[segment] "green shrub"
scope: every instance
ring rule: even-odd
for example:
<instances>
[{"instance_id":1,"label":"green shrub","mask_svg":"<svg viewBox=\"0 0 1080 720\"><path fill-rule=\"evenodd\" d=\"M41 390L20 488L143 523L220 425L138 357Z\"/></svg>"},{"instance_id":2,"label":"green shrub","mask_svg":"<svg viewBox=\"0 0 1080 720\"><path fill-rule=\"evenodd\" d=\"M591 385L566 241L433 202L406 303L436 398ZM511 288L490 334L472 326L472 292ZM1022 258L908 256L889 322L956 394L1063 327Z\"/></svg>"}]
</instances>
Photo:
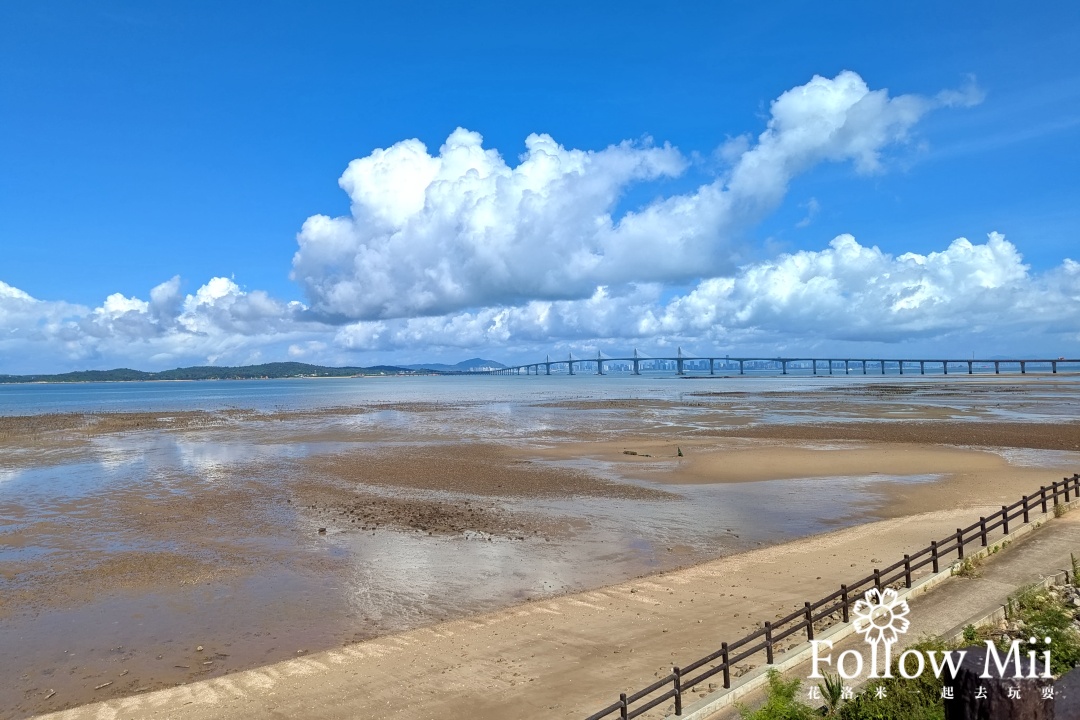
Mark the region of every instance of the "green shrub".
<instances>
[{"instance_id":1,"label":"green shrub","mask_svg":"<svg viewBox=\"0 0 1080 720\"><path fill-rule=\"evenodd\" d=\"M905 679L900 677L898 671L898 658L894 658L892 664L893 678L878 679L867 684L855 698L842 706L839 716L842 720L944 720L944 706L941 696L943 682L932 673L926 672L916 679ZM938 638L926 638L907 648L924 651L944 651L950 648ZM884 697L877 697L877 690L880 686L884 691Z\"/></svg>"},{"instance_id":2,"label":"green shrub","mask_svg":"<svg viewBox=\"0 0 1080 720\"><path fill-rule=\"evenodd\" d=\"M1067 607L1061 597L1047 589L1036 586L1023 590L1010 600L1011 617L1020 625L1021 653L1024 657L1029 650L1037 651L1039 658L1046 647L1044 639L1050 637L1051 663L1051 672L1057 676L1080 664L1080 635L1072 624L1074 609ZM1026 638L1035 636L1038 642L1029 646Z\"/></svg>"},{"instance_id":3,"label":"green shrub","mask_svg":"<svg viewBox=\"0 0 1080 720\"><path fill-rule=\"evenodd\" d=\"M768 673L768 693L766 703L756 710L751 711L740 705L738 709L743 720L811 720L820 717L816 711L797 699L802 682L797 678L786 682L776 670L770 669Z\"/></svg>"}]
</instances>

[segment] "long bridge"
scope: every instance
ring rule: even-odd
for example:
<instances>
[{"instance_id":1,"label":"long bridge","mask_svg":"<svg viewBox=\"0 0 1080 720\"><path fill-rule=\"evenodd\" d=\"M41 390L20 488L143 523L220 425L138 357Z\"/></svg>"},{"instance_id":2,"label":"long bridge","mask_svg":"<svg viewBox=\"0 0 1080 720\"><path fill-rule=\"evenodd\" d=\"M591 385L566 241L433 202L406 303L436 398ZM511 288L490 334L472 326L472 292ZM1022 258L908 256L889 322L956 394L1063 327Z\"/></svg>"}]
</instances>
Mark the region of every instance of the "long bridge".
<instances>
[{"instance_id":1,"label":"long bridge","mask_svg":"<svg viewBox=\"0 0 1080 720\"><path fill-rule=\"evenodd\" d=\"M836 370L848 375L854 370L865 375L871 372L883 374L891 372L926 375L928 367L933 372L939 368L947 376L951 370L974 375L976 368L988 370L992 364L994 374L1000 374L1002 370L1027 374L1029 366L1056 374L1060 365L1076 365L1080 371L1080 358L1028 359L921 359L777 357L701 357L685 355L679 347L675 356L657 357L642 355L635 349L631 357L607 357L598 352L596 357L575 357L570 353L566 359L553 359L549 356L543 361L496 369L469 371L470 374L515 375L551 375L553 370L571 375L593 369L597 375L606 375L612 363L624 363L633 375L641 375L643 369L655 371L673 370L680 376L705 372L706 364L709 375L716 375L718 367L721 371L733 371L736 363L739 375L745 375L748 365L755 370L778 370L785 376L790 369L812 369L812 374L833 374Z\"/></svg>"}]
</instances>

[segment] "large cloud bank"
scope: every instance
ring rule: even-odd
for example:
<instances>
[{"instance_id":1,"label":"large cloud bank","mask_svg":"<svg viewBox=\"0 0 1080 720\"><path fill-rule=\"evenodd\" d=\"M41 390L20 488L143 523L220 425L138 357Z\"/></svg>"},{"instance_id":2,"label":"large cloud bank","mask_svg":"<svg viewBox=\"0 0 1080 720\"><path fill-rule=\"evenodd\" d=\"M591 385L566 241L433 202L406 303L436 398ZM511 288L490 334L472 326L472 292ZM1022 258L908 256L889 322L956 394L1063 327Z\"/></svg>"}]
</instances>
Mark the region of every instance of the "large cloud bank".
<instances>
[{"instance_id":1,"label":"large cloud bank","mask_svg":"<svg viewBox=\"0 0 1080 720\"><path fill-rule=\"evenodd\" d=\"M689 292L664 301L661 283L636 284L617 294L601 286L588 299L555 301L541 300L436 316L356 322L337 327L314 319L300 303L281 303L259 292L245 292L229 279L217 277L190 295L180 296L176 278L151 290L149 301L112 294L97 309L39 300L0 282L0 357L39 357L22 371L39 370L41 353L69 360L116 366L125 358L136 358L138 366L170 366L186 362L243 363L287 358L330 363L353 362L358 353L390 353L389 358L479 351L523 353L530 359L557 350L594 351L598 348L656 347L680 344L695 352L754 347L806 349L844 342L881 343L932 341L935 347L1015 347L1020 337L1032 351L1059 354L1080 346L1080 264L1069 259L1047 273L1032 273L1013 244L994 233L982 244L959 238L940 252L894 256L842 234L821 251L801 251L743 267L732 274L703 280Z\"/></svg>"},{"instance_id":2,"label":"large cloud bank","mask_svg":"<svg viewBox=\"0 0 1080 720\"><path fill-rule=\"evenodd\" d=\"M994 232L981 244L959 238L936 253L889 254L843 234L817 249L790 253L756 263L741 262L747 231L781 203L793 178L822 162L850 162L860 174L884 171L890 147L907 142L919 119L934 108L978 102L974 89L927 97L872 90L853 72L817 78L776 98L761 134L730 139L717 153L727 163L710 181L690 190L624 209L628 190L663 179L682 176L696 160L667 145L626 142L596 151L567 149L547 135L530 135L518 163L510 164L472 131L455 130L434 156L419 140L406 140L351 162L339 181L352 203L348 217L312 216L301 227L292 271L308 302L284 302L220 276L185 295L179 277L165 281L141 298L112 294L97 307L42 300L0 281L0 373L96 366L164 367L201 362L232 364L290 358L332 364L409 360L477 353L533 358L550 351L682 345L691 350L809 348L846 343L931 342L954 348L1010 346L1023 337L1032 350L1080 347L1080 265L1069 259L1047 272L1032 273L1015 245ZM690 289L671 297L672 283Z\"/></svg>"},{"instance_id":3,"label":"large cloud bank","mask_svg":"<svg viewBox=\"0 0 1080 720\"><path fill-rule=\"evenodd\" d=\"M892 256L874 247L861 246L851 235L838 236L823 250L784 254L774 260L748 265L731 275L703 280L690 292L661 303L662 286L641 285L622 295L600 288L590 298L573 301L533 301L518 307L496 308L432 318L358 322L338 332L338 343L358 349L403 349L421 343L465 348L513 344L578 347L680 342L706 350L750 344L758 347L818 344L822 341L877 343L916 339L982 337L984 341L1008 342L1009 337L1028 334L1075 347L1080 338L1080 263L1069 260L1050 272L1033 276L1014 245L995 232L981 245L959 238L941 252Z\"/></svg>"},{"instance_id":4,"label":"large cloud bank","mask_svg":"<svg viewBox=\"0 0 1080 720\"><path fill-rule=\"evenodd\" d=\"M972 94L946 93L932 99L911 95L892 97L884 90L872 91L856 73L845 72L832 79L815 76L809 83L785 92L772 103L767 127L754 141L742 136L724 150L735 160L726 173L689 193L663 198L615 218L617 201L632 184L682 174L688 162L674 147L624 143L598 151L567 150L547 135L529 135L521 162L512 167L495 150L483 148L481 135L462 129L455 130L433 157L419 140L406 140L353 161L339 180L351 201L350 217L311 216L302 227L292 275L306 289L315 310L333 317L364 320L443 314L464 308L519 304L531 300L588 298L599 286L654 282L680 282L731 271L734 245L741 232L779 204L792 178L823 161L852 161L861 173L877 172L883 148L904 140L920 117L935 106L971 101Z\"/></svg>"}]
</instances>

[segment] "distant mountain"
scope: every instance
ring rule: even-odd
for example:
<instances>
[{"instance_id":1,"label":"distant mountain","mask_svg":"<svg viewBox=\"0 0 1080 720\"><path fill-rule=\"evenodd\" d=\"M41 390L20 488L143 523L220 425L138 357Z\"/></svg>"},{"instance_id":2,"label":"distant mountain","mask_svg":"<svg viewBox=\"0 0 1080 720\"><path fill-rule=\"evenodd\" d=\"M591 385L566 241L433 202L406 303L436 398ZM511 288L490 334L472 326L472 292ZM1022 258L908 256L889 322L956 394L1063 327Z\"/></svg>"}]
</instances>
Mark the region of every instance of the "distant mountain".
<instances>
[{"instance_id":1,"label":"distant mountain","mask_svg":"<svg viewBox=\"0 0 1080 720\"><path fill-rule=\"evenodd\" d=\"M201 366L182 368L158 372L146 372L124 368L102 371L80 371L58 374L22 375L0 375L0 383L67 382L149 381L156 380L216 380L311 377L344 377L393 374L413 374L410 369L395 366L353 367L329 367L293 362L276 362L266 364L232 367Z\"/></svg>"},{"instance_id":2,"label":"distant mountain","mask_svg":"<svg viewBox=\"0 0 1080 720\"><path fill-rule=\"evenodd\" d=\"M452 365L439 363L435 363L408 365L403 367L412 370L430 370L440 372L460 372L491 369L498 369L506 367L504 364L495 361L478 358L473 358Z\"/></svg>"}]
</instances>

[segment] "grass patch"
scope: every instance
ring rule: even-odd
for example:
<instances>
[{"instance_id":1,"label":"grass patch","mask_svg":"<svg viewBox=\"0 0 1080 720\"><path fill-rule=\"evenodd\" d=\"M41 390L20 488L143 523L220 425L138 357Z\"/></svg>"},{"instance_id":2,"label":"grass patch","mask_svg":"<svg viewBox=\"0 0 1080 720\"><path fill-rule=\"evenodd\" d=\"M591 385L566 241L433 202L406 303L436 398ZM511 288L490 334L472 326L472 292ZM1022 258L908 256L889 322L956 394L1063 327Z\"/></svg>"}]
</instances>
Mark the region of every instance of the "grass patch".
<instances>
[{"instance_id":1,"label":"grass patch","mask_svg":"<svg viewBox=\"0 0 1080 720\"><path fill-rule=\"evenodd\" d=\"M979 568L981 564L981 558L971 557L967 557L954 566L952 574L956 576L968 578L974 578L980 576Z\"/></svg>"},{"instance_id":2,"label":"grass patch","mask_svg":"<svg viewBox=\"0 0 1080 720\"><path fill-rule=\"evenodd\" d=\"M774 669L769 669L768 674L768 695L765 704L755 710L751 711L743 706L737 705L742 720L810 720L821 717L817 712L797 699L802 683L798 678L787 681Z\"/></svg>"},{"instance_id":3,"label":"grass patch","mask_svg":"<svg viewBox=\"0 0 1080 720\"><path fill-rule=\"evenodd\" d=\"M1068 606L1059 589L1034 586L1021 590L1007 602L1007 616L1017 629L1008 634L1021 640L1021 654L1025 656L1030 649L1038 652L1040 657L1045 645L1041 641L1050 637L1051 659L1051 673L1059 675L1080 664L1080 634L1073 624L1076 608ZM1007 634L998 640L998 645L1003 649L1007 648L1010 638ZM1029 646L1028 637L1035 637L1039 642Z\"/></svg>"}]
</instances>

